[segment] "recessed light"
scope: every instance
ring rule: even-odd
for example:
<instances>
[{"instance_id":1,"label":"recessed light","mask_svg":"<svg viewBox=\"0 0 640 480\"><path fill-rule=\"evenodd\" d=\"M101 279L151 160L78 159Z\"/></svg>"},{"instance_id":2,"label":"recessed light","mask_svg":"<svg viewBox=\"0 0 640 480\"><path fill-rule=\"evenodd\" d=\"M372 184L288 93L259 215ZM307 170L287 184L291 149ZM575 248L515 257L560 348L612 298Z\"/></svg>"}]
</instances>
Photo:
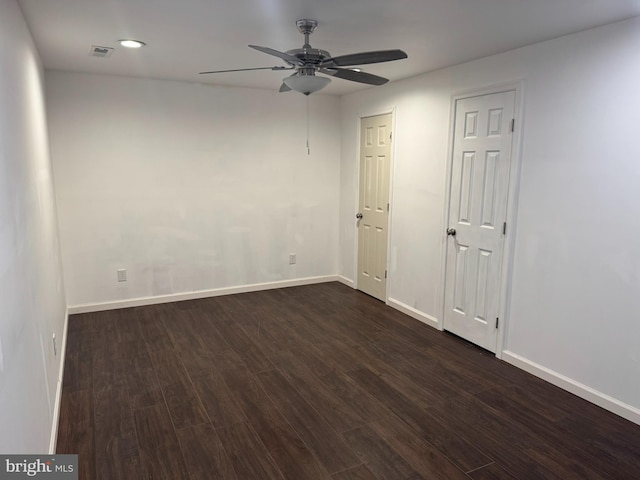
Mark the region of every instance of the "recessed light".
<instances>
[{"instance_id":1,"label":"recessed light","mask_svg":"<svg viewBox=\"0 0 640 480\"><path fill-rule=\"evenodd\" d=\"M123 40L119 40L120 45L124 47L131 48L138 48L142 47L146 45L144 42L136 40L128 39L121 39Z\"/></svg>"}]
</instances>

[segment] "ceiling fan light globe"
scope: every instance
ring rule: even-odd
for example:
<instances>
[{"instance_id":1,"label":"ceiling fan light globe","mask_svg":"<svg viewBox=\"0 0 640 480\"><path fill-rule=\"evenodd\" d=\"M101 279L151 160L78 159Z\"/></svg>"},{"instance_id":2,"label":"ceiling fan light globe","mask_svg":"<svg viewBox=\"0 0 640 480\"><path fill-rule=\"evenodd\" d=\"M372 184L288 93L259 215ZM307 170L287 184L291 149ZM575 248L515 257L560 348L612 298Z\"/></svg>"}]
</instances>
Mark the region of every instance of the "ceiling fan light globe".
<instances>
[{"instance_id":1,"label":"ceiling fan light globe","mask_svg":"<svg viewBox=\"0 0 640 480\"><path fill-rule=\"evenodd\" d=\"M312 75L297 75L288 77L283 80L284 84L293 90L307 95L318 91L326 87L331 81L329 78Z\"/></svg>"}]
</instances>

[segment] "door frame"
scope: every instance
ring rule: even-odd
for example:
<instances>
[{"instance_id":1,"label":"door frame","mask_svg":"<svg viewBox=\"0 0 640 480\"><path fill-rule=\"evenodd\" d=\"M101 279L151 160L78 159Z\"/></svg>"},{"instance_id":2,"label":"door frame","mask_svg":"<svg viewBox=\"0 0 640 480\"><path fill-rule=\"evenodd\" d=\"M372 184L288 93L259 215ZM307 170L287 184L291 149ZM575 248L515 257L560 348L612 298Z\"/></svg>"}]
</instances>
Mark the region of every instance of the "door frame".
<instances>
[{"instance_id":1,"label":"door frame","mask_svg":"<svg viewBox=\"0 0 640 480\"><path fill-rule=\"evenodd\" d=\"M480 88L462 91L452 94L450 105L450 120L445 183L445 193L442 217L442 226L440 251L441 257L439 306L438 310L442 320L438 326L439 330L444 330L446 283L447 251L447 236L445 231L449 223L449 214L455 126L456 102L461 99L510 91L515 91L514 115L515 125L512 140L506 213L507 231L502 254L498 313L499 321L495 356L500 359L506 346L505 342L509 321L509 312L513 266L513 258L517 226L517 212L522 160L522 141L524 110L524 100L525 82L523 78L509 82L496 84Z\"/></svg>"},{"instance_id":2,"label":"door frame","mask_svg":"<svg viewBox=\"0 0 640 480\"><path fill-rule=\"evenodd\" d=\"M384 107L368 111L360 112L357 117L357 143L354 174L355 196L352 220L355 222L355 214L359 211L360 185L361 125L362 119L375 116L382 115L391 114L392 120L392 129L393 135L395 135L396 125L396 105L388 107ZM395 146L397 141L392 136L391 147L391 157L389 167L389 200L390 206L389 211L387 231L387 257L386 261L387 281L385 291L385 297L384 302L388 305L389 293L389 282L391 278L390 265L390 261L391 257L389 253L391 244L392 220L394 206L393 195L393 184L396 150ZM354 257L353 261L354 273L353 288L358 289L359 230L354 223L356 233L354 236Z\"/></svg>"}]
</instances>

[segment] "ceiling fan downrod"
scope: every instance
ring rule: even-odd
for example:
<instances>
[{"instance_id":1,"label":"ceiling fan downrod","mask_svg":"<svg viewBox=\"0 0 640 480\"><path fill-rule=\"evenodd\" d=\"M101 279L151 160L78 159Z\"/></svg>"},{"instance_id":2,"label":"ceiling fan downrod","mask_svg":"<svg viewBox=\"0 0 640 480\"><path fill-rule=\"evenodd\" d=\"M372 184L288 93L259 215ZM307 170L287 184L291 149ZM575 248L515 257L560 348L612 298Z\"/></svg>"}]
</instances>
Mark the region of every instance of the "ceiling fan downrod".
<instances>
[{"instance_id":1,"label":"ceiling fan downrod","mask_svg":"<svg viewBox=\"0 0 640 480\"><path fill-rule=\"evenodd\" d=\"M315 20L309 19L301 19L296 21L296 25L298 29L304 36L304 43L303 48L311 48L309 41L310 36L316 29L319 23Z\"/></svg>"}]
</instances>

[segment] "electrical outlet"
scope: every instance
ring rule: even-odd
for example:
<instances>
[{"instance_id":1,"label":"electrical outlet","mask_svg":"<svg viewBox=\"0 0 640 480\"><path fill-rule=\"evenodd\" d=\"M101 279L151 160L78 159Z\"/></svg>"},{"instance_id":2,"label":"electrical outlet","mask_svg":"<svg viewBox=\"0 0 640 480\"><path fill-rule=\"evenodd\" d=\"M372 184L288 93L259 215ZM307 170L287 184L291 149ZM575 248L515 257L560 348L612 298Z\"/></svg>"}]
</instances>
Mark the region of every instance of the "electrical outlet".
<instances>
[{"instance_id":1,"label":"electrical outlet","mask_svg":"<svg viewBox=\"0 0 640 480\"><path fill-rule=\"evenodd\" d=\"M290 253L289 256L289 264L291 265L296 264L296 254L294 253Z\"/></svg>"},{"instance_id":2,"label":"electrical outlet","mask_svg":"<svg viewBox=\"0 0 640 480\"><path fill-rule=\"evenodd\" d=\"M118 269L117 272L117 281L120 282L126 282L127 280L127 270L125 269Z\"/></svg>"},{"instance_id":3,"label":"electrical outlet","mask_svg":"<svg viewBox=\"0 0 640 480\"><path fill-rule=\"evenodd\" d=\"M53 350L54 356L57 356L57 348L56 337L55 333L53 333L52 340Z\"/></svg>"}]
</instances>

